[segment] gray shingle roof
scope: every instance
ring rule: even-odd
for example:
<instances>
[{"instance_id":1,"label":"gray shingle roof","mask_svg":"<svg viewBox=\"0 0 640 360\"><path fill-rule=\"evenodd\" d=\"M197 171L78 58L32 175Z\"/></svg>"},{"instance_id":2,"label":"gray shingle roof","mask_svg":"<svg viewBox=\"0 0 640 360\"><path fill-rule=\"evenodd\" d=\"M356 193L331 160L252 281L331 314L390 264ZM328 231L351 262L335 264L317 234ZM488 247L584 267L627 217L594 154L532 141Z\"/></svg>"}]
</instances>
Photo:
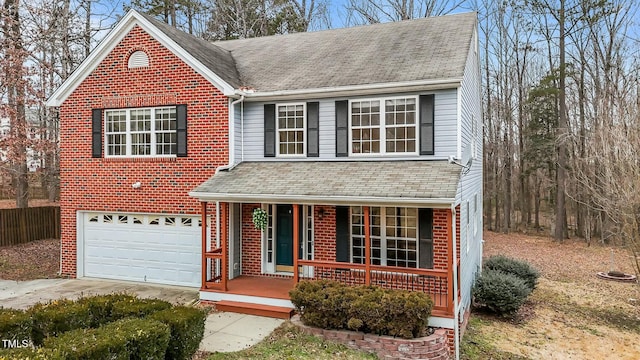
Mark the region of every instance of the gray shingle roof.
<instances>
[{"instance_id":1,"label":"gray shingle roof","mask_svg":"<svg viewBox=\"0 0 640 360\"><path fill-rule=\"evenodd\" d=\"M205 40L201 39L177 29L144 13L138 13L150 22L195 58L234 88L240 88L242 85L233 57L230 52L215 45Z\"/></svg>"},{"instance_id":2,"label":"gray shingle roof","mask_svg":"<svg viewBox=\"0 0 640 360\"><path fill-rule=\"evenodd\" d=\"M295 200L315 199L316 202L325 199L329 204L332 199L341 198L368 201L391 199L397 199L416 202L429 202L452 203L455 197L460 172L460 168L445 161L426 161L363 161L325 162L296 161L282 162L244 162L229 171L221 171L194 189L190 195L211 200L235 200L251 201L272 200L276 198Z\"/></svg>"},{"instance_id":3,"label":"gray shingle roof","mask_svg":"<svg viewBox=\"0 0 640 360\"><path fill-rule=\"evenodd\" d=\"M406 21L330 30L209 43L175 29L159 21L150 19L161 30L215 73L237 89L241 86L249 87L261 92L306 89L412 81L457 79L462 77L476 22L475 12Z\"/></svg>"}]
</instances>

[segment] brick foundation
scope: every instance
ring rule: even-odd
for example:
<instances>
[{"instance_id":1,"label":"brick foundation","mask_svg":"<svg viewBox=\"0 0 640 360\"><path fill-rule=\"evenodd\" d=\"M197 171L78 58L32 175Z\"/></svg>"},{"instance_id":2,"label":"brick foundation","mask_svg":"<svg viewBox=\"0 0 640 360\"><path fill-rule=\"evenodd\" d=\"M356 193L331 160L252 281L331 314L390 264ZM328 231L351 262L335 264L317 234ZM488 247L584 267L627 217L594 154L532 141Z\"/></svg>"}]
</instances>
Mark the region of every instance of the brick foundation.
<instances>
[{"instance_id":1,"label":"brick foundation","mask_svg":"<svg viewBox=\"0 0 640 360\"><path fill-rule=\"evenodd\" d=\"M403 339L386 336L380 336L358 332L342 330L330 330L311 327L302 324L298 315L291 319L292 323L299 327L307 334L319 337L326 340L341 343L353 349L374 353L381 359L418 359L441 360L450 359L448 343L448 329L438 329L431 335L424 337L413 339Z\"/></svg>"}]
</instances>

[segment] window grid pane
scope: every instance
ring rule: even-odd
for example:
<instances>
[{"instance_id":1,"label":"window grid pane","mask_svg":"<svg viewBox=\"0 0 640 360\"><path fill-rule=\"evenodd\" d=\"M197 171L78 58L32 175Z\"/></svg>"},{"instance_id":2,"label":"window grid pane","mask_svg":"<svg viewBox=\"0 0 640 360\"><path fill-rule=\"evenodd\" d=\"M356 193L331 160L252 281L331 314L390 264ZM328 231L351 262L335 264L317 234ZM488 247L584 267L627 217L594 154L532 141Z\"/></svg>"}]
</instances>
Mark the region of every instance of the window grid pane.
<instances>
[{"instance_id":1,"label":"window grid pane","mask_svg":"<svg viewBox=\"0 0 640 360\"><path fill-rule=\"evenodd\" d=\"M391 266L418 268L418 247L417 236L418 232L417 209L413 208L388 208L370 207L371 264ZM351 230L352 252L352 262L361 264L365 262L364 212L362 207L351 207Z\"/></svg>"},{"instance_id":2,"label":"window grid pane","mask_svg":"<svg viewBox=\"0 0 640 360\"><path fill-rule=\"evenodd\" d=\"M106 140L106 155L126 155L126 139L127 127L126 110L113 110L105 112L106 118L105 130Z\"/></svg>"},{"instance_id":3,"label":"window grid pane","mask_svg":"<svg viewBox=\"0 0 640 360\"><path fill-rule=\"evenodd\" d=\"M278 143L279 155L304 155L304 126L304 105L300 104L294 105L289 104L287 105L279 105L277 112L278 136Z\"/></svg>"},{"instance_id":4,"label":"window grid pane","mask_svg":"<svg viewBox=\"0 0 640 360\"><path fill-rule=\"evenodd\" d=\"M130 110L130 121L131 143L131 151L133 156L142 155L151 155L151 109L138 109L136 110Z\"/></svg>"},{"instance_id":5,"label":"window grid pane","mask_svg":"<svg viewBox=\"0 0 640 360\"><path fill-rule=\"evenodd\" d=\"M175 106L170 108L165 108L155 109L156 154L159 155L174 155L177 153L176 114L176 110Z\"/></svg>"},{"instance_id":6,"label":"window grid pane","mask_svg":"<svg viewBox=\"0 0 640 360\"><path fill-rule=\"evenodd\" d=\"M416 136L416 98L403 98L399 99L385 100L386 149L386 153L396 153L415 152Z\"/></svg>"},{"instance_id":7,"label":"window grid pane","mask_svg":"<svg viewBox=\"0 0 640 360\"><path fill-rule=\"evenodd\" d=\"M352 125L352 153L380 153L380 101L361 101L351 103Z\"/></svg>"}]
</instances>

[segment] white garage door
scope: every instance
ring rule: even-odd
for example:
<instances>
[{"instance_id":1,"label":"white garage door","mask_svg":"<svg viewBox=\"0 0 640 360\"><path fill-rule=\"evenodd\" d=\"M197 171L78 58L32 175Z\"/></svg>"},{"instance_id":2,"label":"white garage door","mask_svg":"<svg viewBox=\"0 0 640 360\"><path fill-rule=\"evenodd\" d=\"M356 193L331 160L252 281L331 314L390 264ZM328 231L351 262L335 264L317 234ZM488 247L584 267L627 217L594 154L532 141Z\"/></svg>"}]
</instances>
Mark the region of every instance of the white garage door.
<instances>
[{"instance_id":1,"label":"white garage door","mask_svg":"<svg viewBox=\"0 0 640 360\"><path fill-rule=\"evenodd\" d=\"M83 268L84 276L102 278L187 286L200 286L201 272L201 220L198 216L107 213L83 213L83 254Z\"/></svg>"}]
</instances>

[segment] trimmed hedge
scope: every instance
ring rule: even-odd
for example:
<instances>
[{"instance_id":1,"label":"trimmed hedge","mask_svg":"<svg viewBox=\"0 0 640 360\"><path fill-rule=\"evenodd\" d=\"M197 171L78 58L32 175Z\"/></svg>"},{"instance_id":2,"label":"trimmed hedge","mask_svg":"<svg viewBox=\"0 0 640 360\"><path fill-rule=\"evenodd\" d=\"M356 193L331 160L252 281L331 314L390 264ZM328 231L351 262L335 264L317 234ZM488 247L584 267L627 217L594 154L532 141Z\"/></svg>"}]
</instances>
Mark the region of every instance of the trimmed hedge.
<instances>
[{"instance_id":1,"label":"trimmed hedge","mask_svg":"<svg viewBox=\"0 0 640 360\"><path fill-rule=\"evenodd\" d=\"M30 308L27 312L33 320L31 338L35 346L41 346L47 337L54 337L65 332L77 329L85 328L89 328L92 321L88 305L85 303L77 303L71 300L58 300L45 304L37 304Z\"/></svg>"},{"instance_id":2,"label":"trimmed hedge","mask_svg":"<svg viewBox=\"0 0 640 360\"><path fill-rule=\"evenodd\" d=\"M507 257L503 255L495 255L484 261L483 268L487 270L497 270L514 275L524 280L527 285L531 290L535 289L540 273L527 262Z\"/></svg>"},{"instance_id":3,"label":"trimmed hedge","mask_svg":"<svg viewBox=\"0 0 640 360\"><path fill-rule=\"evenodd\" d=\"M157 312L149 316L149 319L153 319L161 322L169 326L170 330L170 339L165 358L167 360L186 360L191 359L193 355L198 349L204 335L205 323L207 312L196 308L181 306L177 306L172 308Z\"/></svg>"},{"instance_id":4,"label":"trimmed hedge","mask_svg":"<svg viewBox=\"0 0 640 360\"><path fill-rule=\"evenodd\" d=\"M78 329L65 333L58 337L45 340L45 347L51 351L51 359L56 360L60 359L73 360L131 359L158 360L164 359L169 342L170 333L169 326L158 321L150 319L142 319L128 318L113 322L96 329Z\"/></svg>"},{"instance_id":5,"label":"trimmed hedge","mask_svg":"<svg viewBox=\"0 0 640 360\"><path fill-rule=\"evenodd\" d=\"M325 280L300 282L290 293L291 300L300 314L302 320L306 325L329 329L348 329L381 335L386 335L410 338L422 336L428 325L428 320L434 303L428 294L399 290L389 290L374 286L349 286L333 281Z\"/></svg>"},{"instance_id":6,"label":"trimmed hedge","mask_svg":"<svg viewBox=\"0 0 640 360\"><path fill-rule=\"evenodd\" d=\"M35 346L40 346L47 337L54 337L68 331L79 329L95 328L113 321L129 317L143 317L156 312L170 308L171 304L165 301L156 299L139 299L133 296L121 294L82 298L76 301L68 300L58 300L45 304L36 304L27 311L33 321L31 338Z\"/></svg>"},{"instance_id":7,"label":"trimmed hedge","mask_svg":"<svg viewBox=\"0 0 640 360\"><path fill-rule=\"evenodd\" d=\"M42 348L37 349L31 348L17 348L13 349L0 349L0 360L50 360L52 356L51 352L49 350Z\"/></svg>"},{"instance_id":8,"label":"trimmed hedge","mask_svg":"<svg viewBox=\"0 0 640 360\"><path fill-rule=\"evenodd\" d=\"M143 299L133 298L135 299L119 301L113 304L112 315L113 319L120 319L128 317L144 317L159 311L165 310L171 308L172 304L166 301L157 299Z\"/></svg>"},{"instance_id":9,"label":"trimmed hedge","mask_svg":"<svg viewBox=\"0 0 640 360\"><path fill-rule=\"evenodd\" d=\"M141 299L125 294L114 294L88 297L75 300L59 300L35 305L27 311L0 309L0 335L2 339L22 341L27 339L40 348L0 349L0 360L9 359L163 359L190 359L197 350L204 335L204 325L207 314L199 309L180 306L174 307L168 302L156 299Z\"/></svg>"},{"instance_id":10,"label":"trimmed hedge","mask_svg":"<svg viewBox=\"0 0 640 360\"><path fill-rule=\"evenodd\" d=\"M499 270L485 270L477 280L473 290L474 300L477 306L486 308L500 315L510 315L516 312L522 305L525 301L531 290L524 280L512 274L503 272Z\"/></svg>"},{"instance_id":11,"label":"trimmed hedge","mask_svg":"<svg viewBox=\"0 0 640 360\"><path fill-rule=\"evenodd\" d=\"M31 341L31 334L32 320L29 314L21 310L5 309L0 309L0 339L5 340L16 340L20 341L27 340Z\"/></svg>"}]
</instances>

